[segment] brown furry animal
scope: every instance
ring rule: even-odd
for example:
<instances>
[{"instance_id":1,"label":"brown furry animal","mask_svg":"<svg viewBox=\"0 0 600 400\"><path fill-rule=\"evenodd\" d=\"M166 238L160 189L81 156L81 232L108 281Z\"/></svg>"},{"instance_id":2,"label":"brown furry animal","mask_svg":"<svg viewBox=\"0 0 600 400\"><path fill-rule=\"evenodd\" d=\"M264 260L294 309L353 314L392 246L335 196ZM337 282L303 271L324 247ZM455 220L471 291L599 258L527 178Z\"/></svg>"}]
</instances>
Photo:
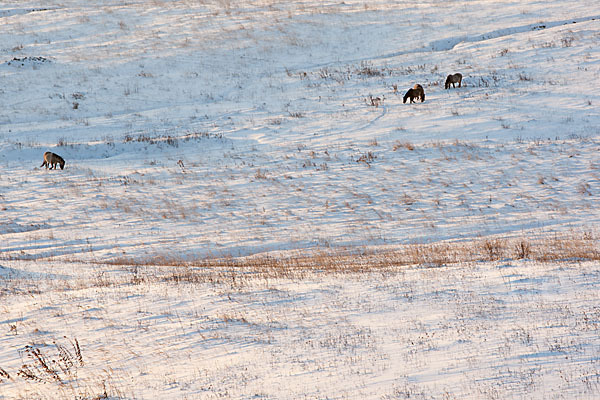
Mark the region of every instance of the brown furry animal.
<instances>
[{"instance_id":1,"label":"brown furry animal","mask_svg":"<svg viewBox=\"0 0 600 400\"><path fill-rule=\"evenodd\" d=\"M450 83L455 89L455 83L458 83L459 88L461 87L462 79L462 75L459 73L457 73L452 75L448 75L448 76L445 83L445 89L449 89L450 87Z\"/></svg>"},{"instance_id":2,"label":"brown furry animal","mask_svg":"<svg viewBox=\"0 0 600 400\"><path fill-rule=\"evenodd\" d=\"M419 97L421 100L421 102L424 102L425 98L425 93L423 87L419 84L415 84L413 88L415 90L416 90L419 95Z\"/></svg>"},{"instance_id":3,"label":"brown furry animal","mask_svg":"<svg viewBox=\"0 0 600 400\"><path fill-rule=\"evenodd\" d=\"M46 166L47 170L49 166L50 168L51 169L56 169L56 165L59 164L61 168L61 170L64 169L65 161L62 157L54 153L50 152L45 152L43 157L44 161L40 168L44 166Z\"/></svg>"},{"instance_id":4,"label":"brown furry animal","mask_svg":"<svg viewBox=\"0 0 600 400\"><path fill-rule=\"evenodd\" d=\"M410 99L410 103L414 103L414 99L417 98L419 98L419 94L417 92L414 88L412 88L408 90L404 96L403 101L403 103L406 103L407 99Z\"/></svg>"},{"instance_id":5,"label":"brown furry animal","mask_svg":"<svg viewBox=\"0 0 600 400\"><path fill-rule=\"evenodd\" d=\"M406 103L407 99L410 99L410 103L414 103L415 98L416 99L420 99L423 103L425 99L425 95L423 87L419 84L415 84L413 88L409 89L406 93L403 99L403 103Z\"/></svg>"}]
</instances>

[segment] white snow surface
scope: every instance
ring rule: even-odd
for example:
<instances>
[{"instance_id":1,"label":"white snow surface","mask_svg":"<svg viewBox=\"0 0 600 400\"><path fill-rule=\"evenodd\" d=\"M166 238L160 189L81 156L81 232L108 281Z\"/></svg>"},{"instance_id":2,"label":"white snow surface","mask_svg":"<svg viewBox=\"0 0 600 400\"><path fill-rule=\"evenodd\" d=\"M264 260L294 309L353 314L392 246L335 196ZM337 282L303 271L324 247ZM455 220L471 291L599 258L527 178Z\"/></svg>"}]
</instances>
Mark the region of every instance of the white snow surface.
<instances>
[{"instance_id":1,"label":"white snow surface","mask_svg":"<svg viewBox=\"0 0 600 400\"><path fill-rule=\"evenodd\" d=\"M185 283L133 279L164 274L164 267L133 268L115 265L115 261L166 258L189 260L335 248L387 249L407 244L464 241L485 237L546 237L581 230L596 235L600 217L600 9L595 1L385 1L167 0L37 1L4 0L0 5L0 398L99 398L104 383L108 398L383 398L597 398L600 380L599 359L598 263L572 261L556 264L530 261L468 264L436 268L410 267L382 273L311 273L296 279ZM50 355L53 340L68 347L77 338L85 363L69 384L39 383L15 375L28 357L24 346L35 344ZM67 161L64 171L40 168L44 151L59 153ZM425 102L403 103L403 94L417 82L425 88ZM461 72L463 87L443 89L447 74ZM382 98L377 108L369 99Z\"/></svg>"},{"instance_id":2,"label":"white snow surface","mask_svg":"<svg viewBox=\"0 0 600 400\"><path fill-rule=\"evenodd\" d=\"M487 2L277 2L107 1L96 4L80 1L38 3L20 1L2 5L0 36L0 197L3 252L32 258L66 256L76 259L108 259L171 252L181 257L241 256L270 251L348 245L392 245L487 236L558 232L597 225L599 107L599 10L587 2ZM47 149L67 159L65 171L48 171L38 168ZM402 104L403 93L417 82L426 87L425 103ZM444 91L445 76L458 71L464 75L464 87ZM372 107L364 99L385 96L382 106ZM398 145L413 144L412 151Z\"/></svg>"},{"instance_id":3,"label":"white snow surface","mask_svg":"<svg viewBox=\"0 0 600 400\"><path fill-rule=\"evenodd\" d=\"M217 399L222 398L251 399L501 399L512 398L571 399L597 399L600 388L600 365L599 348L600 312L598 305L600 269L598 263L585 262L561 263L513 262L468 264L435 268L414 266L388 272L325 274L303 274L297 279L245 277L232 271L210 272L212 278L204 282L176 282L169 277L206 273L177 267L140 267L127 269L103 265L13 261L0 268L6 283L1 308L0 367L12 377L4 380L0 372L0 399L35 398ZM61 385L40 370L34 373L45 381L27 380L17 375L23 365L36 366L24 347L32 344L49 360L59 360L57 344L75 354L71 344L77 339L84 365L75 364L68 375L57 368Z\"/></svg>"}]
</instances>

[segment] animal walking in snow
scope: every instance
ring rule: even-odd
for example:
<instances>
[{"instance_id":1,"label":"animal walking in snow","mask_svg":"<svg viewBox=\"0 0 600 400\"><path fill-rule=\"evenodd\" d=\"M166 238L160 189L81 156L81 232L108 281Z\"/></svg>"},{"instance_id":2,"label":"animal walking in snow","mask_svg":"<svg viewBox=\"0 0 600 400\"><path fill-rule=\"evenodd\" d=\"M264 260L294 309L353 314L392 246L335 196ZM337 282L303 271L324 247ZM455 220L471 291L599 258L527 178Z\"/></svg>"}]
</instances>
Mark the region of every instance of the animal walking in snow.
<instances>
[{"instance_id":1,"label":"animal walking in snow","mask_svg":"<svg viewBox=\"0 0 600 400\"><path fill-rule=\"evenodd\" d=\"M40 167L40 168L44 166L45 166L47 170L50 166L50 169L56 169L57 164L59 164L61 168L61 170L64 169L65 161L62 157L54 153L50 152L45 152L43 158L43 163Z\"/></svg>"},{"instance_id":2,"label":"animal walking in snow","mask_svg":"<svg viewBox=\"0 0 600 400\"><path fill-rule=\"evenodd\" d=\"M462 78L462 76L460 73L457 73L455 74L448 75L448 76L445 82L445 89L449 89L450 87L451 83L454 89L457 82L460 89L461 86Z\"/></svg>"},{"instance_id":3,"label":"animal walking in snow","mask_svg":"<svg viewBox=\"0 0 600 400\"><path fill-rule=\"evenodd\" d=\"M403 103L406 103L407 99L410 99L410 103L414 103L415 98L416 99L420 99L423 103L425 99L425 95L423 87L419 84L415 84L413 88L409 89L406 93L403 99Z\"/></svg>"}]
</instances>

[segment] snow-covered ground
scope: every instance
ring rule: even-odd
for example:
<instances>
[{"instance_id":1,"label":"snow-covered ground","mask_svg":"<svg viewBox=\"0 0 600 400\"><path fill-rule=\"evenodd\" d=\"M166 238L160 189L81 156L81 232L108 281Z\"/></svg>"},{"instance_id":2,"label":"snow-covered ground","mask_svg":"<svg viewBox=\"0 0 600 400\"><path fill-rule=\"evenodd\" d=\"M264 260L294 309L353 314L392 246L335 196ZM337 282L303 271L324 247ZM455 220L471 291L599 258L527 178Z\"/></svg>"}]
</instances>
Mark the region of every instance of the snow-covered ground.
<instances>
[{"instance_id":1,"label":"snow-covered ground","mask_svg":"<svg viewBox=\"0 0 600 400\"><path fill-rule=\"evenodd\" d=\"M6 279L8 294L2 297L0 328L0 365L12 378L0 378L0 398L102 398L105 393L113 398L162 399L204 399L227 398L260 399L495 399L518 398L561 399L595 399L600 392L599 315L600 268L597 262L569 263L506 262L429 268L418 267L347 274L298 273L297 277L246 276L226 270L208 271L169 267L110 268L105 265L13 262L0 272ZM25 348L29 343L39 350L56 377L44 370ZM23 376L24 369L43 382ZM62 359L57 345L69 351ZM80 346L81 364L75 346Z\"/></svg>"},{"instance_id":2,"label":"snow-covered ground","mask_svg":"<svg viewBox=\"0 0 600 400\"><path fill-rule=\"evenodd\" d=\"M478 2L345 3L324 5L310 2L138 2L106 1L99 6L71 0L40 8L33 3L15 2L2 10L0 82L0 161L3 252L21 258L65 256L75 259L109 259L124 255L136 257L150 253L173 252L181 256L244 255L273 250L346 245L395 244L484 236L556 232L598 224L596 197L600 190L598 150L600 51L598 9L581 0L564 8L563 2L504 2L501 6ZM38 169L46 149L66 157L67 169L59 172ZM410 105L401 103L404 92L417 82L425 86L426 102ZM447 91L442 87L447 73L462 72L465 86ZM386 97L379 108L368 105L367 96Z\"/></svg>"},{"instance_id":3,"label":"snow-covered ground","mask_svg":"<svg viewBox=\"0 0 600 400\"><path fill-rule=\"evenodd\" d=\"M417 243L466 242L488 238L551 238L574 234L598 244L600 216L600 9L592 1L371 1L179 0L28 1L6 0L0 6L0 365L12 378L0 377L0 398L82 394L70 385L39 384L14 374L28 358L25 345L80 342L85 365L78 367L98 397L103 379L111 396L130 398L401 398L405 397L442 398L593 398L598 389L598 263L466 263L427 270L416 266L363 274L319 273L269 280L249 278L241 288L229 281L181 283L130 279L132 267L118 266L119 261L191 260L342 248L388 249ZM43 152L50 150L66 158L65 170L40 169ZM402 97L417 82L425 88L426 101L404 105ZM462 72L463 87L444 90L445 76ZM147 266L143 276L161 276L163 269Z\"/></svg>"}]
</instances>

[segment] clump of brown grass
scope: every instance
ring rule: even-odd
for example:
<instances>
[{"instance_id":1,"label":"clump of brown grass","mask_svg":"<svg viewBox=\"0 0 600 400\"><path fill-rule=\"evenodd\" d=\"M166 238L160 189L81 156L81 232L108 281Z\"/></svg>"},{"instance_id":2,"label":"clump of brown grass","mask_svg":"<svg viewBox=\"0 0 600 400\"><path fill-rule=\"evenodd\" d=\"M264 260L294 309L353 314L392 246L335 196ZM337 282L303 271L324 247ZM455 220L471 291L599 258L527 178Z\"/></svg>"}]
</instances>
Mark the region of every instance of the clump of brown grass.
<instances>
[{"instance_id":1,"label":"clump of brown grass","mask_svg":"<svg viewBox=\"0 0 600 400\"><path fill-rule=\"evenodd\" d=\"M11 379L11 377L9 373L2 368L0 366L0 383L1 383L5 380L7 381Z\"/></svg>"},{"instance_id":2,"label":"clump of brown grass","mask_svg":"<svg viewBox=\"0 0 600 400\"><path fill-rule=\"evenodd\" d=\"M90 384L88 379L81 376L82 368L86 366L79 343L76 338L70 339L65 337L60 341L54 340L51 346L44 344L30 344L25 346L21 352L24 357L23 364L16 373L12 374L0 367L0 384L6 381L17 382L21 380L33 384L41 384L46 395L29 393L30 398L58 398L93 399L124 398L117 388L107 391L107 379ZM38 386L31 386L34 391ZM109 375L108 380L112 380Z\"/></svg>"},{"instance_id":3,"label":"clump of brown grass","mask_svg":"<svg viewBox=\"0 0 600 400\"><path fill-rule=\"evenodd\" d=\"M395 151L399 150L403 148L407 150L411 151L415 150L415 145L410 142L406 142L396 141L393 146L393 151Z\"/></svg>"},{"instance_id":4,"label":"clump of brown grass","mask_svg":"<svg viewBox=\"0 0 600 400\"><path fill-rule=\"evenodd\" d=\"M255 179L260 180L264 180L268 179L268 178L265 171L263 171L259 168L256 172L254 176Z\"/></svg>"},{"instance_id":5,"label":"clump of brown grass","mask_svg":"<svg viewBox=\"0 0 600 400\"><path fill-rule=\"evenodd\" d=\"M528 258L531 254L531 244L527 241L523 239L519 240L518 239L514 245L514 257L518 259L524 259Z\"/></svg>"},{"instance_id":6,"label":"clump of brown grass","mask_svg":"<svg viewBox=\"0 0 600 400\"><path fill-rule=\"evenodd\" d=\"M364 153L359 155L359 156L356 160L357 163L364 163L369 166L377 157L374 152L369 151Z\"/></svg>"},{"instance_id":7,"label":"clump of brown grass","mask_svg":"<svg viewBox=\"0 0 600 400\"><path fill-rule=\"evenodd\" d=\"M29 362L25 363L16 374L26 380L30 380L45 383L49 383L56 382L62 385L75 378L76 372L76 368L84 365L83 359L78 341L75 338L68 346L55 342L56 355L49 355L42 352L39 348L32 345L25 346L24 352L29 360Z\"/></svg>"},{"instance_id":8,"label":"clump of brown grass","mask_svg":"<svg viewBox=\"0 0 600 400\"><path fill-rule=\"evenodd\" d=\"M357 75L372 77L384 76L390 74L390 71L385 68L375 66L368 62L362 61L359 67L354 70Z\"/></svg>"},{"instance_id":9,"label":"clump of brown grass","mask_svg":"<svg viewBox=\"0 0 600 400\"><path fill-rule=\"evenodd\" d=\"M493 261L501 259L506 257L507 247L506 240L500 239L486 239L481 243L481 247L486 260Z\"/></svg>"}]
</instances>

